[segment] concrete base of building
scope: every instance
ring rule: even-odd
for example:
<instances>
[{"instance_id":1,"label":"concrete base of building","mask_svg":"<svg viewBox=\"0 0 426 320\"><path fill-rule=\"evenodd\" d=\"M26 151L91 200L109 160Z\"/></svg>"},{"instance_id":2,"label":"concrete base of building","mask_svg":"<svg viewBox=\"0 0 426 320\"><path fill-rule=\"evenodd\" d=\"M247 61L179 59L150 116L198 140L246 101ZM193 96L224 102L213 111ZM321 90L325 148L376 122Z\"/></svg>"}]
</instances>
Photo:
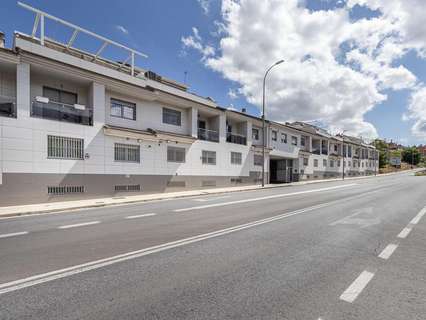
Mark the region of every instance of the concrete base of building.
<instances>
[{"instance_id":1,"label":"concrete base of building","mask_svg":"<svg viewBox=\"0 0 426 320\"><path fill-rule=\"evenodd\" d=\"M59 201L121 196L130 195L181 191L207 188L224 187L261 184L261 172L250 172L249 176L185 176L163 175L130 175L108 174L59 174L37 173L3 173L3 180L0 186L0 206L7 206Z\"/></svg>"}]
</instances>

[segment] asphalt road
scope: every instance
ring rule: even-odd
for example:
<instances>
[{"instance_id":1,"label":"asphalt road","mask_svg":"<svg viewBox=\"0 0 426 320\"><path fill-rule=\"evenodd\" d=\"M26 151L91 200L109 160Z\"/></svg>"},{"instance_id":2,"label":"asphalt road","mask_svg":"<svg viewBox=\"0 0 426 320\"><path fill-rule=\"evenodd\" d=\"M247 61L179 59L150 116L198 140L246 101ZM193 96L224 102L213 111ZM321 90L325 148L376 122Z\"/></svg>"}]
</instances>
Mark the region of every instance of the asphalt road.
<instances>
[{"instance_id":1,"label":"asphalt road","mask_svg":"<svg viewBox=\"0 0 426 320\"><path fill-rule=\"evenodd\" d=\"M0 319L316 319L426 319L426 266L426 177L415 177L411 172L383 177L197 197L42 215L0 219Z\"/></svg>"}]
</instances>

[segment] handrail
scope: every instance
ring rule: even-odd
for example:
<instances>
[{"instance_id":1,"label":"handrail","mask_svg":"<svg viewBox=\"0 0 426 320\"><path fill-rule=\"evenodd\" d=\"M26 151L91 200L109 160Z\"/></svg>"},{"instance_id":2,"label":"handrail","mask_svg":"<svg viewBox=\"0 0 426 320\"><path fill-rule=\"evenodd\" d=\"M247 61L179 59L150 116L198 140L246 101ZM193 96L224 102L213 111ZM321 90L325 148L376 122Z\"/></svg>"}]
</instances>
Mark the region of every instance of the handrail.
<instances>
[{"instance_id":1,"label":"handrail","mask_svg":"<svg viewBox=\"0 0 426 320\"><path fill-rule=\"evenodd\" d=\"M108 45L112 45L128 51L130 55L126 60L126 61L123 65L129 60L131 60L131 75L134 76L134 69L135 65L134 60L136 55L146 58L149 56L136 50L130 48L107 38L90 31L71 23L28 5L19 1L18 0L18 5L30 11L33 11L36 15L31 36L34 38L39 25L40 23L40 44L44 47L45 37L45 18L47 18L62 24L73 29L74 29L70 39L68 40L67 48L71 48L72 44L76 38L78 33L81 32L91 36L102 41L103 42L101 46L95 54L94 59L96 59L105 48Z\"/></svg>"}]
</instances>

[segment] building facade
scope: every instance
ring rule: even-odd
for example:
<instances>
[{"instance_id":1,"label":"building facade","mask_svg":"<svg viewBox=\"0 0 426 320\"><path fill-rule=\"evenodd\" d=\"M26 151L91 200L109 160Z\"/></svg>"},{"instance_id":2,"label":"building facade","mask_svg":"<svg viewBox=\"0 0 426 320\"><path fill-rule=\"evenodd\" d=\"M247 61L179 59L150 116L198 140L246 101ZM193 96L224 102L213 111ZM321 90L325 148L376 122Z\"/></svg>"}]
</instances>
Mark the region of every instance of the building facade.
<instances>
[{"instance_id":1,"label":"building facade","mask_svg":"<svg viewBox=\"0 0 426 320\"><path fill-rule=\"evenodd\" d=\"M222 108L209 98L203 98L187 91L186 86L130 64L114 62L46 38L16 32L13 49L0 48L0 205L8 205L143 193L163 192L261 183L263 134L261 119L247 114ZM332 136L323 130L302 123L284 124L266 121L266 182L277 183L342 176L344 162L348 176L373 174L377 166L375 149L357 139L343 136Z\"/></svg>"}]
</instances>

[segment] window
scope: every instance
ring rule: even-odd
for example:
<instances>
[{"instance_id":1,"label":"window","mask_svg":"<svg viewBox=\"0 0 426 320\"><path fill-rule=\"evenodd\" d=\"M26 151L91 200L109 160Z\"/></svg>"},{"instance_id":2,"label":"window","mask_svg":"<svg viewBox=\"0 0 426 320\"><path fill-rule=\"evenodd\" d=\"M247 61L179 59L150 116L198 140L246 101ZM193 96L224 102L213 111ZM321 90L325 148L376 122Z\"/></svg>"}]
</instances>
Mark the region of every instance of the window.
<instances>
[{"instance_id":1,"label":"window","mask_svg":"<svg viewBox=\"0 0 426 320\"><path fill-rule=\"evenodd\" d=\"M61 90L48 87L43 87L43 96L49 98L49 102L50 101L63 104L72 105L77 104L77 94Z\"/></svg>"},{"instance_id":2,"label":"window","mask_svg":"<svg viewBox=\"0 0 426 320\"><path fill-rule=\"evenodd\" d=\"M130 120L136 120L136 104L134 103L124 101L111 98L111 110L110 115L114 117L117 117Z\"/></svg>"},{"instance_id":3,"label":"window","mask_svg":"<svg viewBox=\"0 0 426 320\"><path fill-rule=\"evenodd\" d=\"M281 133L281 143L287 143L287 134L285 133Z\"/></svg>"},{"instance_id":4,"label":"window","mask_svg":"<svg viewBox=\"0 0 426 320\"><path fill-rule=\"evenodd\" d=\"M48 158L55 159L59 159L82 160L84 157L84 139L65 137L48 135Z\"/></svg>"},{"instance_id":5,"label":"window","mask_svg":"<svg viewBox=\"0 0 426 320\"><path fill-rule=\"evenodd\" d=\"M272 131L272 141L277 141L277 131L273 130Z\"/></svg>"},{"instance_id":6,"label":"window","mask_svg":"<svg viewBox=\"0 0 426 320\"><path fill-rule=\"evenodd\" d=\"M334 160L330 160L330 167L334 167Z\"/></svg>"},{"instance_id":7,"label":"window","mask_svg":"<svg viewBox=\"0 0 426 320\"><path fill-rule=\"evenodd\" d=\"M351 161L348 161L348 167L351 167Z\"/></svg>"},{"instance_id":8,"label":"window","mask_svg":"<svg viewBox=\"0 0 426 320\"><path fill-rule=\"evenodd\" d=\"M262 166L263 162L263 157L264 156L260 155L255 154L254 157L254 165L257 166Z\"/></svg>"},{"instance_id":9,"label":"window","mask_svg":"<svg viewBox=\"0 0 426 320\"><path fill-rule=\"evenodd\" d=\"M129 162L140 163L140 146L138 145L131 145L127 144L115 143L114 148L114 159L115 161L124 162Z\"/></svg>"},{"instance_id":10,"label":"window","mask_svg":"<svg viewBox=\"0 0 426 320\"><path fill-rule=\"evenodd\" d=\"M297 146L298 142L298 138L294 136L292 136L291 139L291 144L295 146Z\"/></svg>"},{"instance_id":11,"label":"window","mask_svg":"<svg viewBox=\"0 0 426 320\"><path fill-rule=\"evenodd\" d=\"M309 159L307 158L303 158L303 164L304 166L308 166L309 164Z\"/></svg>"},{"instance_id":12,"label":"window","mask_svg":"<svg viewBox=\"0 0 426 320\"><path fill-rule=\"evenodd\" d=\"M338 145L334 144L334 151L337 152L338 152Z\"/></svg>"},{"instance_id":13,"label":"window","mask_svg":"<svg viewBox=\"0 0 426 320\"><path fill-rule=\"evenodd\" d=\"M318 159L314 159L314 167L318 167Z\"/></svg>"},{"instance_id":14,"label":"window","mask_svg":"<svg viewBox=\"0 0 426 320\"><path fill-rule=\"evenodd\" d=\"M115 189L113 189L117 192L134 192L142 190L139 184L137 185L115 185Z\"/></svg>"},{"instance_id":15,"label":"window","mask_svg":"<svg viewBox=\"0 0 426 320\"><path fill-rule=\"evenodd\" d=\"M326 167L327 165L327 160L325 159L323 159L323 166Z\"/></svg>"},{"instance_id":16,"label":"window","mask_svg":"<svg viewBox=\"0 0 426 320\"><path fill-rule=\"evenodd\" d=\"M238 152L231 152L231 164L236 164L241 165L242 163L242 153Z\"/></svg>"},{"instance_id":17,"label":"window","mask_svg":"<svg viewBox=\"0 0 426 320\"><path fill-rule=\"evenodd\" d=\"M301 142L300 142L302 147L304 147L306 144L306 137L305 136L301 136Z\"/></svg>"},{"instance_id":18,"label":"window","mask_svg":"<svg viewBox=\"0 0 426 320\"><path fill-rule=\"evenodd\" d=\"M84 193L84 186L48 186L47 189L47 193L53 195L76 194L74 193Z\"/></svg>"},{"instance_id":19,"label":"window","mask_svg":"<svg viewBox=\"0 0 426 320\"><path fill-rule=\"evenodd\" d=\"M173 162L184 163L185 161L185 148L175 147L168 146L167 149L167 161L169 162Z\"/></svg>"},{"instance_id":20,"label":"window","mask_svg":"<svg viewBox=\"0 0 426 320\"><path fill-rule=\"evenodd\" d=\"M337 160L337 167L340 167L341 163L341 161L339 160Z\"/></svg>"},{"instance_id":21,"label":"window","mask_svg":"<svg viewBox=\"0 0 426 320\"><path fill-rule=\"evenodd\" d=\"M202 150L202 162L203 164L207 164L216 165L216 152L214 151L208 151Z\"/></svg>"},{"instance_id":22,"label":"window","mask_svg":"<svg viewBox=\"0 0 426 320\"><path fill-rule=\"evenodd\" d=\"M180 111L172 110L174 109L163 108L163 123L168 124L179 126L181 126L181 113Z\"/></svg>"},{"instance_id":23,"label":"window","mask_svg":"<svg viewBox=\"0 0 426 320\"><path fill-rule=\"evenodd\" d=\"M346 156L351 157L352 157L352 146L348 146L348 155Z\"/></svg>"},{"instance_id":24,"label":"window","mask_svg":"<svg viewBox=\"0 0 426 320\"><path fill-rule=\"evenodd\" d=\"M252 131L252 139L255 140L259 140L259 129L255 128L253 128Z\"/></svg>"}]
</instances>

